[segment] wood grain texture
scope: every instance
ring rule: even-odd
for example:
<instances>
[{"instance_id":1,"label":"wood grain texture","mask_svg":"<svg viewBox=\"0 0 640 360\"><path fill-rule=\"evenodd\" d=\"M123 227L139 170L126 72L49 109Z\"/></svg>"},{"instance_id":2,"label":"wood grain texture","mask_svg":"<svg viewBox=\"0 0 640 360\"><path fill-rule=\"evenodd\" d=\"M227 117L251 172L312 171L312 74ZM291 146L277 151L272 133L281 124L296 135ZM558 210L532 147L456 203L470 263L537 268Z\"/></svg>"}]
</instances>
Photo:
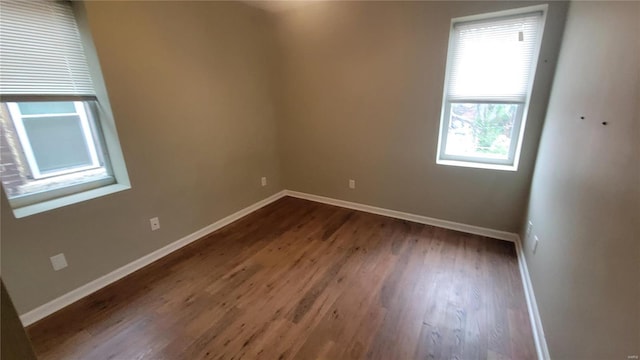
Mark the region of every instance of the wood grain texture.
<instances>
[{"instance_id":1,"label":"wood grain texture","mask_svg":"<svg viewBox=\"0 0 640 360\"><path fill-rule=\"evenodd\" d=\"M29 327L28 332L40 359L301 359L535 359L535 350L514 245L507 242L302 200L286 197L148 266Z\"/></svg>"}]
</instances>

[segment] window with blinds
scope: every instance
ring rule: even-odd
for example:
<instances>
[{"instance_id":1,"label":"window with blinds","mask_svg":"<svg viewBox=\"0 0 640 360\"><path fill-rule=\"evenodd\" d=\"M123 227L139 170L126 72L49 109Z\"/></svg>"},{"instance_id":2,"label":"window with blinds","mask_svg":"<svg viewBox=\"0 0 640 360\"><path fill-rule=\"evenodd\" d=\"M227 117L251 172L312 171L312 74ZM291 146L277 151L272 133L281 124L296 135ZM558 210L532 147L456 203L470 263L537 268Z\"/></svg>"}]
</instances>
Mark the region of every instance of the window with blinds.
<instances>
[{"instance_id":1,"label":"window with blinds","mask_svg":"<svg viewBox=\"0 0 640 360\"><path fill-rule=\"evenodd\" d=\"M14 210L29 206L111 185L117 182L110 165L109 150L105 145L101 122L104 108L96 95L92 74L71 2L42 0L36 1L3 1L0 7L0 124L1 133L0 148L2 163L0 175L5 193ZM109 141L114 146L119 146L116 138ZM74 202L65 201L63 205Z\"/></svg>"},{"instance_id":2,"label":"window with blinds","mask_svg":"<svg viewBox=\"0 0 640 360\"><path fill-rule=\"evenodd\" d=\"M52 96L85 96L95 99L95 92L76 21L70 4L66 2L52 1L3 1L1 6L0 39L1 68L0 75L0 92L5 99L17 95Z\"/></svg>"},{"instance_id":3,"label":"window with blinds","mask_svg":"<svg viewBox=\"0 0 640 360\"><path fill-rule=\"evenodd\" d=\"M516 171L518 157L543 29L546 5L505 12L452 20L450 38L438 154L438 163L449 165L476 166Z\"/></svg>"}]
</instances>

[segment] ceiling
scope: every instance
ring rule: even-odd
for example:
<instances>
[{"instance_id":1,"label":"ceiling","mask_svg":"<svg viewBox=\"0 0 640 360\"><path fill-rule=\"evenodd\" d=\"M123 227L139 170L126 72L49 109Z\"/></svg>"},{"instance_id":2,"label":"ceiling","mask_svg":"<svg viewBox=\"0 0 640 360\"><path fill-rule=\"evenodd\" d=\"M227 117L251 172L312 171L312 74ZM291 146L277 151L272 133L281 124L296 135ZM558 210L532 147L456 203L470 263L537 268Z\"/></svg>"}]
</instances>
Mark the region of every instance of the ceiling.
<instances>
[{"instance_id":1,"label":"ceiling","mask_svg":"<svg viewBox=\"0 0 640 360\"><path fill-rule=\"evenodd\" d=\"M273 13L277 13L285 11L305 5L306 3L310 3L319 0L242 0L246 3L252 6L257 7L269 12Z\"/></svg>"}]
</instances>

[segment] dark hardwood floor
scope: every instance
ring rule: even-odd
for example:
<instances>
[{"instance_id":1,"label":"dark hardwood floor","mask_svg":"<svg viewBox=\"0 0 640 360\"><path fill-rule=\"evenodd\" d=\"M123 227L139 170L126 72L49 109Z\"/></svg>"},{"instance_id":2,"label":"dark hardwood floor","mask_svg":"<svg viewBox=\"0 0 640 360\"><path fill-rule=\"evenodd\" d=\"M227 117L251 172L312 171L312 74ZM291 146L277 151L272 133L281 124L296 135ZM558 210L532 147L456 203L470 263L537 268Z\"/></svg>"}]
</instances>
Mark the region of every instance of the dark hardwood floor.
<instances>
[{"instance_id":1,"label":"dark hardwood floor","mask_svg":"<svg viewBox=\"0 0 640 360\"><path fill-rule=\"evenodd\" d=\"M29 327L28 331L38 356L43 359L353 359L534 359L535 351L514 245L507 242L286 197L166 257Z\"/></svg>"}]
</instances>

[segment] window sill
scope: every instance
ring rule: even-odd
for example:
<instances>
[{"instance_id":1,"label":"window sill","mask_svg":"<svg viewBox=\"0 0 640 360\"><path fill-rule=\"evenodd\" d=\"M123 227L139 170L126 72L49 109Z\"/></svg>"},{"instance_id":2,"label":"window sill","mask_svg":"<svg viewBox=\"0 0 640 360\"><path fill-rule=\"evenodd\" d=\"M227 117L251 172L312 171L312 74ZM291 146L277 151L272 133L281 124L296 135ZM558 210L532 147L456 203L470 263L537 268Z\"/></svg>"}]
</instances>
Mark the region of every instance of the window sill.
<instances>
[{"instance_id":1,"label":"window sill","mask_svg":"<svg viewBox=\"0 0 640 360\"><path fill-rule=\"evenodd\" d=\"M69 205L89 200L122 191L130 189L130 185L116 184L115 184L105 186L70 195L25 206L13 209L14 216L17 218L21 218L44 212Z\"/></svg>"},{"instance_id":2,"label":"window sill","mask_svg":"<svg viewBox=\"0 0 640 360\"><path fill-rule=\"evenodd\" d=\"M440 165L451 166L463 167L483 169L505 171L510 171L514 172L517 171L517 165L510 165L494 164L473 162L452 160L447 160L437 159L436 163Z\"/></svg>"}]
</instances>

